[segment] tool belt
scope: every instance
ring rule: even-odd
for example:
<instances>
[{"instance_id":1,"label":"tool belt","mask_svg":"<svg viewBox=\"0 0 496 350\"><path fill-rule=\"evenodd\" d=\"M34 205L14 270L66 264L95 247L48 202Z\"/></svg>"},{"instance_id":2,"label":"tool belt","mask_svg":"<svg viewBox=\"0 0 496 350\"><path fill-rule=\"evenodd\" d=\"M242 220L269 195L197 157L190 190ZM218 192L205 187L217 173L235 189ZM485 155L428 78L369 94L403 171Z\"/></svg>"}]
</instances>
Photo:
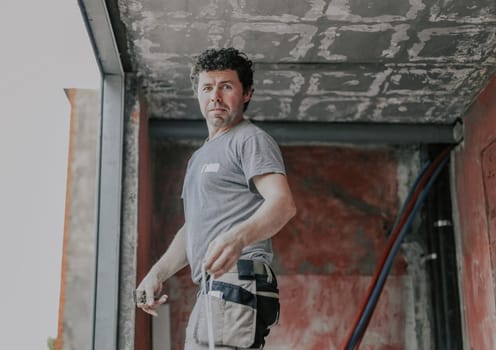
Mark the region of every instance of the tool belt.
<instances>
[{"instance_id":1,"label":"tool belt","mask_svg":"<svg viewBox=\"0 0 496 350\"><path fill-rule=\"evenodd\" d=\"M280 306L276 279L269 266L260 261L248 260L240 260L234 267L218 279L213 280L208 284L212 287L207 291L202 290L193 311L197 313L194 335L196 342L203 345L208 345L208 334L207 319L204 302L209 302L211 307L215 346L225 346L245 348L262 348L265 342L264 338L269 332L269 328L278 323Z\"/></svg>"},{"instance_id":2,"label":"tool belt","mask_svg":"<svg viewBox=\"0 0 496 350\"><path fill-rule=\"evenodd\" d=\"M262 276L260 277L266 276L271 273L270 267L261 261L255 260L247 260L241 259L227 272L232 273L238 273L239 279L252 279L258 276Z\"/></svg>"}]
</instances>

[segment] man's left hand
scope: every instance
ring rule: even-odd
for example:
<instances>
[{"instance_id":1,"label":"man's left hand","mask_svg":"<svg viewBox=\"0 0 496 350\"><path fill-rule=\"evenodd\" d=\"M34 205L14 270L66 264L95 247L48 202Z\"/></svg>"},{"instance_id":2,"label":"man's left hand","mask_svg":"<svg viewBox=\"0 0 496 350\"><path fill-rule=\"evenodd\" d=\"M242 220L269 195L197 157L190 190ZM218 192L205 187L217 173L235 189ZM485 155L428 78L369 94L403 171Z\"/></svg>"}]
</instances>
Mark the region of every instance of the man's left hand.
<instances>
[{"instance_id":1,"label":"man's left hand","mask_svg":"<svg viewBox=\"0 0 496 350\"><path fill-rule=\"evenodd\" d=\"M238 239L236 233L232 229L218 236L218 237L211 242L208 248L205 259L205 270L215 278L218 278L228 271L237 263L242 251L243 245L240 239Z\"/></svg>"}]
</instances>

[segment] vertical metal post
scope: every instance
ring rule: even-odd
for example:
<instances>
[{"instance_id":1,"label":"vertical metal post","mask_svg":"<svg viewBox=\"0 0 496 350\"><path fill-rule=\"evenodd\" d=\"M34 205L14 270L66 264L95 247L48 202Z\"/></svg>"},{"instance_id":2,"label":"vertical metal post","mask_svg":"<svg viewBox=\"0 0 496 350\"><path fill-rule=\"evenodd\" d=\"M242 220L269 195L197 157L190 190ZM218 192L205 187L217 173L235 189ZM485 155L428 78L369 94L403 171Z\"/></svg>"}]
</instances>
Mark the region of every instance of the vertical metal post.
<instances>
[{"instance_id":1,"label":"vertical metal post","mask_svg":"<svg viewBox=\"0 0 496 350\"><path fill-rule=\"evenodd\" d=\"M97 235L95 305L94 311L93 350L110 350L117 349L119 278L119 263L121 224L121 204L123 141L124 89L124 82L122 77L117 75L104 75L102 87L102 104L99 151L100 167L98 176Z\"/></svg>"},{"instance_id":2,"label":"vertical metal post","mask_svg":"<svg viewBox=\"0 0 496 350\"><path fill-rule=\"evenodd\" d=\"M117 350L118 344L119 318L119 285L121 230L122 184L123 170L123 148L125 76L118 47L105 0L78 0L79 4L102 75L100 130L98 150L99 167L97 177L97 206L95 280L95 288L93 318L93 329L92 350Z\"/></svg>"}]
</instances>

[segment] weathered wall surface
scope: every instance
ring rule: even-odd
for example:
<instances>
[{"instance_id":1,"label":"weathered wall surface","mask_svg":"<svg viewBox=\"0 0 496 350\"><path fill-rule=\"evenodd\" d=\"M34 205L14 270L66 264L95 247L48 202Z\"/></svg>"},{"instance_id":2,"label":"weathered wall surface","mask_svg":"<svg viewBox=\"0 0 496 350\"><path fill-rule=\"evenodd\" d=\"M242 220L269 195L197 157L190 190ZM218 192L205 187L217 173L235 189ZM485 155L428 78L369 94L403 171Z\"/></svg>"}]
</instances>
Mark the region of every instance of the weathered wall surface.
<instances>
[{"instance_id":1,"label":"weathered wall surface","mask_svg":"<svg viewBox=\"0 0 496 350\"><path fill-rule=\"evenodd\" d=\"M184 224L184 218L182 202L180 197L185 170L189 158L197 146L187 145L179 145L171 143L163 143L155 141L151 143L152 195L152 212L150 238L150 248L151 262L156 262L170 244L176 232ZM191 282L190 269L186 268L167 281L166 289L169 296L171 327L170 331L172 335L171 343L173 350L183 349L184 345L185 330L189 315L196 297L197 287Z\"/></svg>"},{"instance_id":2,"label":"weathered wall surface","mask_svg":"<svg viewBox=\"0 0 496 350\"><path fill-rule=\"evenodd\" d=\"M464 143L456 149L454 172L456 188L457 209L459 218L460 267L466 341L469 349L491 350L496 348L496 188L496 76L477 100L465 119L465 126Z\"/></svg>"},{"instance_id":3,"label":"weathered wall surface","mask_svg":"<svg viewBox=\"0 0 496 350\"><path fill-rule=\"evenodd\" d=\"M99 113L99 91L72 89L66 91L71 105L70 135L64 234L61 288L58 333L56 344L56 350L68 350L91 349L92 337L95 250L96 204L97 147Z\"/></svg>"},{"instance_id":4,"label":"weathered wall surface","mask_svg":"<svg viewBox=\"0 0 496 350\"><path fill-rule=\"evenodd\" d=\"M379 257L385 245L387 231L393 223L398 207L397 152L389 148L364 149L344 147L282 147L287 169L288 177L298 208L298 214L273 240L276 257L273 265L279 276L282 310L280 326L273 329L266 349L304 349L308 350L337 349L345 337L365 293ZM151 150L153 205L151 254L153 262L159 258L184 220L180 194L187 160L197 146L154 141ZM394 267L362 345L370 349L411 349L406 345L407 323L415 319L412 299L412 279L408 276L406 260L400 257ZM183 349L185 326L198 289L190 281L190 272L187 268L167 282L171 312L171 329L173 349ZM414 320L410 327L417 327Z\"/></svg>"},{"instance_id":5,"label":"weathered wall surface","mask_svg":"<svg viewBox=\"0 0 496 350\"><path fill-rule=\"evenodd\" d=\"M140 167L139 169L140 150L139 143L142 124L146 123L146 117L143 117L137 80L133 74L126 74L125 94L123 140L122 197L121 216L120 252L119 304L118 315L119 319L118 330L118 350L133 350L135 343L135 316L136 309L133 297L133 293L136 287L137 264L137 251L138 235L139 215L138 204L139 198L138 194Z\"/></svg>"}]
</instances>

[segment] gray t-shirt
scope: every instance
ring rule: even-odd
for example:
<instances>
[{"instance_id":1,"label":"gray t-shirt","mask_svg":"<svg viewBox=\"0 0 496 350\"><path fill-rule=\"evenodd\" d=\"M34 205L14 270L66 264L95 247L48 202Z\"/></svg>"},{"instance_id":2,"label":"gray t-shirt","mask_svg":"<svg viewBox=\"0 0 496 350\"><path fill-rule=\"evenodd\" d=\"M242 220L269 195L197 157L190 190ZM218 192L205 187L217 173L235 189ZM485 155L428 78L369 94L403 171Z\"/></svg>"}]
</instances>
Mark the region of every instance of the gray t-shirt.
<instances>
[{"instance_id":1,"label":"gray t-shirt","mask_svg":"<svg viewBox=\"0 0 496 350\"><path fill-rule=\"evenodd\" d=\"M254 176L270 173L278 173L285 174L284 163L277 143L265 132L250 122L246 120L232 129L208 142L204 143L192 156L188 164L183 186L182 196L184 205L186 236L186 247L188 259L192 272L192 279L197 284L201 278L201 265L204 259L209 243L220 234L228 230L235 225L251 217L264 201L263 197L258 193L252 181ZM261 260L270 264L273 256L270 238L243 248L241 258Z\"/></svg>"}]
</instances>

